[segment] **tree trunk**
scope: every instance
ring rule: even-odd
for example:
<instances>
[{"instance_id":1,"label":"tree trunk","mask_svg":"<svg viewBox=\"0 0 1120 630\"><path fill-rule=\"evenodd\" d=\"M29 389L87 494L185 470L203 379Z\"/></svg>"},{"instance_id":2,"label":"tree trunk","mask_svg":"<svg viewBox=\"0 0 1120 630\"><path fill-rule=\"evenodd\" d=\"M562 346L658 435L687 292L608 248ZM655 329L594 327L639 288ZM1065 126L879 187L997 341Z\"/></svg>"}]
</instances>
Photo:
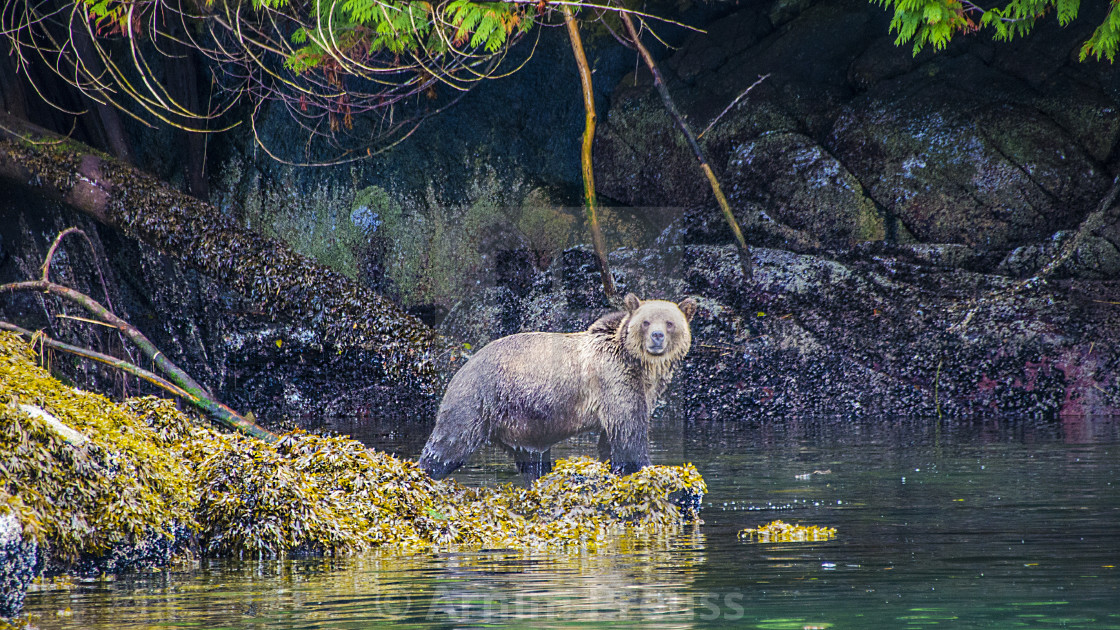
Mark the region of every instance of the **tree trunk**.
<instances>
[{"instance_id":1,"label":"tree trunk","mask_svg":"<svg viewBox=\"0 0 1120 630\"><path fill-rule=\"evenodd\" d=\"M173 36L163 38L161 45L166 47L173 53L164 58L164 65L167 76L166 85L171 96L184 108L199 118L189 121L189 127L205 126L208 122L203 117L210 112L203 111L198 87L199 75L195 58L196 51L184 43L186 39L179 25L167 19L165 29ZM197 198L204 201L209 201L209 190L206 169L206 150L209 134L185 129L175 132L182 135L186 145L186 162L187 186L190 193Z\"/></svg>"},{"instance_id":2,"label":"tree trunk","mask_svg":"<svg viewBox=\"0 0 1120 630\"><path fill-rule=\"evenodd\" d=\"M11 114L23 118L27 117L27 107L28 103L21 79L16 73L16 67L12 61L8 46L3 46L0 50L0 107Z\"/></svg>"},{"instance_id":3,"label":"tree trunk","mask_svg":"<svg viewBox=\"0 0 1120 630\"><path fill-rule=\"evenodd\" d=\"M585 109L585 127L581 151L581 161L584 186L584 199L589 228L600 271L604 292L609 300L615 299L616 289L609 268L603 239L597 217L597 196L594 181L592 161L592 150L596 125L596 113L590 68L583 48L578 24L568 6L561 5L573 52L578 65Z\"/></svg>"},{"instance_id":4,"label":"tree trunk","mask_svg":"<svg viewBox=\"0 0 1120 630\"><path fill-rule=\"evenodd\" d=\"M98 140L92 140L95 144L100 142L117 158L129 164L135 163L132 149L120 113L114 105L104 102L97 102L83 91L80 96L89 109L86 115L91 135L96 133L102 137ZM76 50L76 54L90 76L100 76L104 74L104 68L87 31L85 25L70 23L70 30ZM78 19L76 14L72 14L72 19Z\"/></svg>"},{"instance_id":5,"label":"tree trunk","mask_svg":"<svg viewBox=\"0 0 1120 630\"><path fill-rule=\"evenodd\" d=\"M371 379L430 393L438 386L449 364L459 358L456 346L386 299L278 243L243 229L211 206L113 158L18 119L0 113L0 177L67 205L154 247L244 296L264 311L318 331L326 344L340 353L374 354Z\"/></svg>"}]
</instances>

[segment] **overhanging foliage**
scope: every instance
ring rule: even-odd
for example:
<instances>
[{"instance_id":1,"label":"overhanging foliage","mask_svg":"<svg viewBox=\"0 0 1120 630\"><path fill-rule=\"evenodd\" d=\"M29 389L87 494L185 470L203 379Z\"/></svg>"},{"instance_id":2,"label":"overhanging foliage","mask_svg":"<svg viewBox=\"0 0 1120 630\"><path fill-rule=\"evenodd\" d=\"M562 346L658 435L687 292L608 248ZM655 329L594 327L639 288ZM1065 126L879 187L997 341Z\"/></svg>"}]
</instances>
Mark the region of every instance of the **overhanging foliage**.
<instances>
[{"instance_id":1,"label":"overhanging foliage","mask_svg":"<svg viewBox=\"0 0 1120 630\"><path fill-rule=\"evenodd\" d=\"M1051 13L1056 14L1060 26L1066 26L1078 16L1081 0L1013 0L986 9L968 0L873 0L878 4L894 11L890 29L897 34L896 44L900 45L912 42L915 55L928 45L939 51L944 48L955 34L990 29L995 40L1006 41L1029 34L1040 20ZM1105 19L1082 46L1079 57L1083 61L1091 56L1098 60L1105 58L1110 62L1114 61L1120 42L1120 4L1111 2Z\"/></svg>"}]
</instances>

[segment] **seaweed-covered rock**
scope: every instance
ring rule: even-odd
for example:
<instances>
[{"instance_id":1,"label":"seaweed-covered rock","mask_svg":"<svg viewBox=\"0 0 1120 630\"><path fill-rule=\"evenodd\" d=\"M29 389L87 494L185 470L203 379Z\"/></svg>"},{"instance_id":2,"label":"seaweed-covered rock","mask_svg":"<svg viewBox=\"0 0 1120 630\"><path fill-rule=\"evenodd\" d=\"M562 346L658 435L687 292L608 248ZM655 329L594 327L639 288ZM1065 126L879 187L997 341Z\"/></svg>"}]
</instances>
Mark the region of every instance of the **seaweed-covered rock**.
<instances>
[{"instance_id":1,"label":"seaweed-covered rock","mask_svg":"<svg viewBox=\"0 0 1120 630\"><path fill-rule=\"evenodd\" d=\"M826 541L836 537L836 528L809 525L788 524L780 520L776 520L767 524L752 528L743 529L738 532L739 539L764 543L777 542L788 543L793 542Z\"/></svg>"},{"instance_id":2,"label":"seaweed-covered rock","mask_svg":"<svg viewBox=\"0 0 1120 630\"><path fill-rule=\"evenodd\" d=\"M413 462L371 451L355 440L293 432L271 445L239 434L224 434L191 421L166 400L143 396L116 405L103 397L64 386L34 364L29 347L10 333L0 333L0 464L10 473L2 489L27 506L52 568L113 571L167 562L183 541L198 539L200 553L216 555L248 552L273 555L292 553L338 553L388 545L418 548L446 545L537 547L597 545L633 526L670 530L681 516L670 498L675 492L695 496L705 492L703 480L692 466L653 467L621 479L596 462L568 462L530 489L506 487L473 489L431 479ZM28 399L88 438L76 444L36 414L13 410ZM579 514L541 508L558 502L583 506ZM585 482L578 493L570 484L577 477Z\"/></svg>"},{"instance_id":3,"label":"seaweed-covered rock","mask_svg":"<svg viewBox=\"0 0 1120 630\"><path fill-rule=\"evenodd\" d=\"M42 545L45 565L91 572L166 563L187 537L178 533L193 523L194 493L179 469L181 463L152 440L148 428L138 417L103 397L64 386L35 364L29 347L12 333L0 333L0 462L6 474L0 491L18 501L23 510L21 521L35 523L34 539Z\"/></svg>"},{"instance_id":4,"label":"seaweed-covered rock","mask_svg":"<svg viewBox=\"0 0 1120 630\"><path fill-rule=\"evenodd\" d=\"M414 463L370 450L356 440L292 432L272 444L235 434L224 434L186 418L170 401L146 396L119 403L63 385L35 364L30 347L11 333L0 332L0 468L7 471L0 487L0 578L5 586L2 615L17 612L39 549L46 572L100 573L164 565L182 553L280 555L307 553L348 553L379 547L426 550L435 547L596 549L628 536L661 541L695 517L706 486L694 466L654 466L625 477L614 476L603 463L580 459L557 462L555 470L531 487L467 488L453 481L434 481ZM85 437L75 442L42 417L46 414ZM32 404L44 413L28 413L17 406Z\"/></svg>"}]
</instances>

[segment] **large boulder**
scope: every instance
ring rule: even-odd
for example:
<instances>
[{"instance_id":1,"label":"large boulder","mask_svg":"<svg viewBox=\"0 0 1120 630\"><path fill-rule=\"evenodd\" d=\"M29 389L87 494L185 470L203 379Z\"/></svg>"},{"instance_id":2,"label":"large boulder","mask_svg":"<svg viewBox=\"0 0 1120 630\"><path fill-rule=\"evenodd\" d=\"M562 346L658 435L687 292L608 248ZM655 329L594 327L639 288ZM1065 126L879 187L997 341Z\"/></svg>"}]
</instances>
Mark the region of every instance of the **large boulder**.
<instances>
[{"instance_id":1,"label":"large boulder","mask_svg":"<svg viewBox=\"0 0 1120 630\"><path fill-rule=\"evenodd\" d=\"M789 132L772 132L745 142L733 151L726 171L729 199L736 208L746 208L751 201L762 206L767 215L792 228L818 235L821 241L836 248L847 248L863 241L884 240L886 233L886 224L883 214L865 192L859 180L838 160L810 138L801 134Z\"/></svg>"},{"instance_id":2,"label":"large boulder","mask_svg":"<svg viewBox=\"0 0 1120 630\"><path fill-rule=\"evenodd\" d=\"M1058 231L1076 229L1102 199L1117 167L1116 145L1120 136L1120 91L1115 89L1117 72L1102 64L1076 62L1076 48L1087 35L1085 28L1061 29L1045 20L1031 36L1008 44L962 36L944 51L912 55L910 47L896 47L888 30L889 15L861 1L823 0L811 3L778 2L740 9L708 25L708 33L693 35L659 61L678 105L697 132L716 121L700 140L745 231L760 244L791 246L767 237L764 221L779 222L831 250L867 241L963 246L973 253L959 258L991 269L1013 249L1047 241ZM642 70L618 83L595 150L601 192L631 205L656 207L662 226L674 225L685 243L732 243L730 231L714 229L721 220L708 186L657 97L647 73ZM733 107L727 107L762 74L770 76Z\"/></svg>"},{"instance_id":3,"label":"large boulder","mask_svg":"<svg viewBox=\"0 0 1120 630\"><path fill-rule=\"evenodd\" d=\"M1075 137L1029 102L1020 102L1028 88L1023 83L994 71L969 54L928 64L934 78L912 74L879 84L843 107L826 142L840 159L867 187L869 194L900 220L918 241L962 243L978 248L1001 250L1046 238L1056 230L1075 227L1095 206L1109 186L1108 172Z\"/></svg>"},{"instance_id":4,"label":"large boulder","mask_svg":"<svg viewBox=\"0 0 1120 630\"><path fill-rule=\"evenodd\" d=\"M672 94L697 134L719 119L701 139L710 162L719 172L726 165L729 153L741 143L771 131L805 132L828 127L832 110L852 95L845 79L847 63L861 49L862 41L884 26L865 2L841 0L784 7L781 18L760 7L747 6L709 25L707 33L690 36L675 53L660 63ZM602 194L631 205L682 209L713 202L711 191L683 137L664 110L648 72L643 68L623 78L611 94L611 104L596 140L597 183ZM763 74L770 76L728 112L723 111ZM776 27L774 19L789 19L793 9L796 19Z\"/></svg>"}]
</instances>

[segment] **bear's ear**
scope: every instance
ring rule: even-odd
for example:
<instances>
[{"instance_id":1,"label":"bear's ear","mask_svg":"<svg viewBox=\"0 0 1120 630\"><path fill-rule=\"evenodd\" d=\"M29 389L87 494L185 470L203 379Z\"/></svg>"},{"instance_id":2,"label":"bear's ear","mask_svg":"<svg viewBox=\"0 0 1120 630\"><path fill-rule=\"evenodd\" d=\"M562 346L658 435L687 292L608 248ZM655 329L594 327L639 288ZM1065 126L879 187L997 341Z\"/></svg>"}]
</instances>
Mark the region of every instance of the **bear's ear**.
<instances>
[{"instance_id":1,"label":"bear's ear","mask_svg":"<svg viewBox=\"0 0 1120 630\"><path fill-rule=\"evenodd\" d=\"M628 293L624 299L624 304L628 312L632 313L637 310L640 306L640 299L633 293Z\"/></svg>"},{"instance_id":2,"label":"bear's ear","mask_svg":"<svg viewBox=\"0 0 1120 630\"><path fill-rule=\"evenodd\" d=\"M691 321L697 309L697 302L691 297L685 299L678 303L678 307L685 316L686 321Z\"/></svg>"}]
</instances>

